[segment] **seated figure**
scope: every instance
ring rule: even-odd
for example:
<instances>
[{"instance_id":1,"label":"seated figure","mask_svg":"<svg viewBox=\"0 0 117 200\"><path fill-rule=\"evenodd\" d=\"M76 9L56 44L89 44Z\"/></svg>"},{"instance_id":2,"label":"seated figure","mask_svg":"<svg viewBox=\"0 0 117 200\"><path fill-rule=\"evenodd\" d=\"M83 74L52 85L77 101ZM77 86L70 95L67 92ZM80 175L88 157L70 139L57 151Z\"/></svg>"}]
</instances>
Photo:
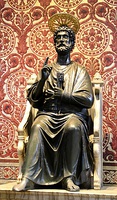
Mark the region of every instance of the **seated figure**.
<instances>
[{"instance_id":1,"label":"seated figure","mask_svg":"<svg viewBox=\"0 0 117 200\"><path fill-rule=\"evenodd\" d=\"M79 28L79 24L78 19L68 14L61 13L52 16L49 20L49 25L50 29L54 34L54 43L57 54L57 61L49 65L48 66L47 60L38 75L38 81L33 84L31 88L29 88L27 97L32 106L38 109L37 115L31 128L30 136L22 169L23 178L21 182L13 187L13 191L23 191L29 189L33 189L35 184L43 186L44 185L52 185L61 183L62 187L63 188L69 191L79 191L83 185L89 185L90 179L90 175L93 169L93 158L89 143L88 136L89 133L88 128L88 110L93 104L94 99L93 94L91 81L85 67L79 65L75 62L71 61L70 55L75 43L75 35Z\"/></svg>"}]
</instances>

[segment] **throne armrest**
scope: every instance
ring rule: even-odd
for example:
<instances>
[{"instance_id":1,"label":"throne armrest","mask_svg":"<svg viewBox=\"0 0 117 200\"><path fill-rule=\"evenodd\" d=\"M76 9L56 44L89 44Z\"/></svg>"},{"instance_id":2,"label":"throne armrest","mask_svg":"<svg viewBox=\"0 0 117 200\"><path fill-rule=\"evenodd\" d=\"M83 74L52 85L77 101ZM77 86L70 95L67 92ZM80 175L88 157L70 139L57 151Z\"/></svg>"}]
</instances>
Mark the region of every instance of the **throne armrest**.
<instances>
[{"instance_id":1,"label":"throne armrest","mask_svg":"<svg viewBox=\"0 0 117 200\"><path fill-rule=\"evenodd\" d=\"M30 125L28 124L32 123L32 119L33 121L31 114L32 116L32 111L33 109L29 101L27 99L26 103L26 107L25 111L24 116L18 127L18 134L19 138L20 136L24 137L22 136L26 136L30 135L28 133L27 127L29 126L30 128ZM26 92L31 86L32 86L32 84L36 82L37 78L36 74L32 74L27 82ZM34 110L33 113L34 115Z\"/></svg>"},{"instance_id":2,"label":"throne armrest","mask_svg":"<svg viewBox=\"0 0 117 200\"><path fill-rule=\"evenodd\" d=\"M102 125L102 102L103 104L102 97L102 90L103 82L99 73L96 73L92 82L94 95L94 102L93 106L91 110L92 113L91 114L93 118L93 132L94 136L93 141L93 150L95 162L94 177L94 189L100 189L102 186L103 181L102 174L103 164L102 157L103 159L102 150L102 142L103 138Z\"/></svg>"},{"instance_id":3,"label":"throne armrest","mask_svg":"<svg viewBox=\"0 0 117 200\"><path fill-rule=\"evenodd\" d=\"M19 174L17 180L18 183L20 183L22 179L22 171L21 171L24 160L25 152L25 143L29 142L28 141L29 136L30 132L30 129L34 118L34 114L36 114L36 112L32 107L29 101L27 99L26 103L26 107L25 111L24 116L18 127L18 149L19 165ZM28 80L26 89L27 91L29 87L30 88L33 83L37 80L37 76L34 74L32 74L29 80Z\"/></svg>"},{"instance_id":4,"label":"throne armrest","mask_svg":"<svg viewBox=\"0 0 117 200\"><path fill-rule=\"evenodd\" d=\"M18 147L17 151L18 149L19 165L19 174L17 179L17 183L20 183L22 179L22 174L21 169L24 161L25 151L25 143L29 142L28 141L28 137L29 137L28 135L27 128L30 121L29 118L30 120L31 107L31 105L28 100L26 103L26 108L24 116L18 127Z\"/></svg>"},{"instance_id":5,"label":"throne armrest","mask_svg":"<svg viewBox=\"0 0 117 200\"><path fill-rule=\"evenodd\" d=\"M31 108L32 107L29 101L27 99L26 105L26 109L24 115L24 116L18 127L18 134L19 136L23 136L25 134L23 133L26 126L27 126L28 122L30 116Z\"/></svg>"}]
</instances>

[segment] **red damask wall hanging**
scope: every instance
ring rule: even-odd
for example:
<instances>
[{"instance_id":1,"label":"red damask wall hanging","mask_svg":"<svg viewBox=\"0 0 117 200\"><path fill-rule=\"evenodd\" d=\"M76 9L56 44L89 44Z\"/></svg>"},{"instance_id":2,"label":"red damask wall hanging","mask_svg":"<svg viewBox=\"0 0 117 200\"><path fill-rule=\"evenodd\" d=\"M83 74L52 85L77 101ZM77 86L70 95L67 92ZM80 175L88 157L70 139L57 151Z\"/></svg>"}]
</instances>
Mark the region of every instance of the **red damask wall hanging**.
<instances>
[{"instance_id":1,"label":"red damask wall hanging","mask_svg":"<svg viewBox=\"0 0 117 200\"><path fill-rule=\"evenodd\" d=\"M102 0L101 2L98 0L54 0L0 0L0 176L1 182L16 179L18 172L17 140L17 127L23 116L25 108L26 98L25 89L29 76L33 73L38 73L38 71L42 66L47 56L51 61L55 59L56 55L53 44L53 38L48 26L48 18L56 13L63 12L70 13L79 18L80 25L80 29L76 36L76 43L75 48L72 54L72 59L75 60L86 67L91 77L92 78L97 71L101 74L104 81L103 94L103 130L104 134L103 145L103 161L104 165L103 178L104 183L117 183L117 0Z\"/></svg>"}]
</instances>

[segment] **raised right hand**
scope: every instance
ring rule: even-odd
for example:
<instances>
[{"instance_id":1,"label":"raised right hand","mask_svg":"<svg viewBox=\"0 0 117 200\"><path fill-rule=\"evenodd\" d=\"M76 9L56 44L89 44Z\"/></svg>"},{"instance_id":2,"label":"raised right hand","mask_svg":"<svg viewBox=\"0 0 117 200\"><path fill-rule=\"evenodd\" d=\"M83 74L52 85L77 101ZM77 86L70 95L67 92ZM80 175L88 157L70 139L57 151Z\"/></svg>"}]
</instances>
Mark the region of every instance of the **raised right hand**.
<instances>
[{"instance_id":1,"label":"raised right hand","mask_svg":"<svg viewBox=\"0 0 117 200\"><path fill-rule=\"evenodd\" d=\"M42 71L42 78L43 80L47 80L47 79L50 74L52 67L50 67L47 65L45 65L42 69L41 73Z\"/></svg>"},{"instance_id":2,"label":"raised right hand","mask_svg":"<svg viewBox=\"0 0 117 200\"><path fill-rule=\"evenodd\" d=\"M51 67L47 65L48 61L48 57L47 57L43 67L41 71L42 75L42 79L44 80L48 80L47 79L50 74L52 67Z\"/></svg>"}]
</instances>

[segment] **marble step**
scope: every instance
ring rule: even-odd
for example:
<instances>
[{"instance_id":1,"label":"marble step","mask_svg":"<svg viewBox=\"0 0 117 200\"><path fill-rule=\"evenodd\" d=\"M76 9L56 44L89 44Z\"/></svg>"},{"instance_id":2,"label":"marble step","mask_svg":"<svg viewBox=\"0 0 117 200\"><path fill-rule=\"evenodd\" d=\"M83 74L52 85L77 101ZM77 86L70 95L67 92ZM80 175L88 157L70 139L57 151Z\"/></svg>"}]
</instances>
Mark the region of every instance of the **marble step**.
<instances>
[{"instance_id":1,"label":"marble step","mask_svg":"<svg viewBox=\"0 0 117 200\"><path fill-rule=\"evenodd\" d=\"M85 190L81 189L80 191L75 193L73 192L69 192L65 190L53 189L39 189L31 190L23 192L16 192L12 191L12 188L14 184L13 182L11 183L0 184L0 200L115 200L115 199L117 200L117 185L109 185L103 186L101 190L95 190L91 189L89 190Z\"/></svg>"}]
</instances>

